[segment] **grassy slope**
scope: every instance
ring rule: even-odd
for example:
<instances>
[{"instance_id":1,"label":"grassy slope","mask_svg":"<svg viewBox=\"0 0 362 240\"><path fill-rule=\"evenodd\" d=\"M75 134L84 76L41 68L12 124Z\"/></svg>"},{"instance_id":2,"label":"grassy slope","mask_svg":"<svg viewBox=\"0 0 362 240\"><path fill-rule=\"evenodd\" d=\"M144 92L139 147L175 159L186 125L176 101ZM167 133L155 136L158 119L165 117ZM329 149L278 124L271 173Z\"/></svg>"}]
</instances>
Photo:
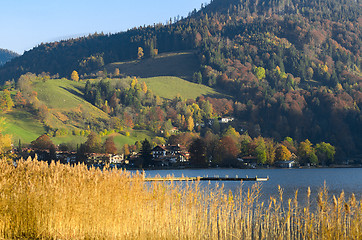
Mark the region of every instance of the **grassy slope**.
<instances>
[{"instance_id":1,"label":"grassy slope","mask_svg":"<svg viewBox=\"0 0 362 240\"><path fill-rule=\"evenodd\" d=\"M178 95L178 94L185 99L194 99L200 95L209 96L219 95L220 94L211 88L184 80L191 78L193 73L197 70L197 59L193 52L180 52L176 53L161 54L155 58L138 61L108 64L107 68L108 72L113 72L116 67L120 69L122 73L130 76L134 75L143 77L138 82L145 81L149 89L162 98L167 99L171 99ZM84 111L89 119L95 118L108 119L108 115L83 99L83 94L81 90L85 86L85 81L77 82L61 79L52 79L45 82L41 81L34 83L34 90L38 92L38 99L48 107L50 115L46 123L54 128L62 128L70 130L77 128L84 129L81 122L74 121L68 118L69 113ZM8 123L6 133L11 133L14 137L14 143L20 139L25 143L29 143L45 132L43 124L37 120L30 114L21 110L16 110L0 115L6 117ZM119 134L114 134L114 139L116 144L119 148L126 143L130 144L153 136L148 131L134 130L129 137ZM68 135L52 138L56 144L67 142L78 144L85 141L86 137ZM125 81L130 81L126 77Z\"/></svg>"},{"instance_id":2,"label":"grassy slope","mask_svg":"<svg viewBox=\"0 0 362 240\"><path fill-rule=\"evenodd\" d=\"M195 99L201 95L208 96L215 96L220 94L213 89L203 85L189 82L180 78L174 77L154 77L150 78L141 79L140 81L145 81L148 87L157 95L163 98L168 99L172 99L179 94L185 99Z\"/></svg>"},{"instance_id":3,"label":"grassy slope","mask_svg":"<svg viewBox=\"0 0 362 240\"><path fill-rule=\"evenodd\" d=\"M194 72L198 71L199 62L196 55L192 52L176 52L172 53L167 53L161 54L153 58L144 59L139 61L122 62L118 62L107 65L106 68L109 73L113 73L115 68L118 68L122 74L129 76L135 76L143 78L155 77L160 76L173 76L189 80L191 80Z\"/></svg>"},{"instance_id":4,"label":"grassy slope","mask_svg":"<svg viewBox=\"0 0 362 240\"><path fill-rule=\"evenodd\" d=\"M211 88L202 85L189 82L192 78L194 72L198 71L199 62L196 55L191 51L186 52L181 52L165 53L158 55L154 58L150 58L137 61L121 62L112 63L107 65L106 68L109 73L113 73L116 67L120 70L120 73L129 76L134 76L139 77L140 82L145 81L148 87L157 95L166 99L171 99L180 94L185 99L194 99L200 95L209 96L220 95L216 91Z\"/></svg>"},{"instance_id":5,"label":"grassy slope","mask_svg":"<svg viewBox=\"0 0 362 240\"><path fill-rule=\"evenodd\" d=\"M44 102L49 108L68 109L79 104L84 104L84 100L80 97L84 94L78 89L84 87L84 82L76 82L67 80L57 79L52 79L44 82L42 81L37 82L32 86L34 86L34 90L38 92L38 96L39 100Z\"/></svg>"},{"instance_id":6,"label":"grassy slope","mask_svg":"<svg viewBox=\"0 0 362 240\"><path fill-rule=\"evenodd\" d=\"M157 76L159 77L142 78L138 78L138 83L146 82L147 87L155 94L162 98L167 99L172 99L179 94L183 99L194 99L202 95L207 96L216 96L220 97L221 96L225 97L226 95L217 91L214 89L201 84L197 84L183 79L178 77L170 76ZM115 79L112 81L121 81L123 85L128 86L131 82L132 78L129 77L121 79ZM98 81L97 79L92 81Z\"/></svg>"},{"instance_id":7,"label":"grassy slope","mask_svg":"<svg viewBox=\"0 0 362 240\"><path fill-rule=\"evenodd\" d=\"M84 87L85 82L77 82L61 79L55 80L49 80L45 82L38 82L34 84L34 90L38 92L38 96L39 100L45 104L49 108L50 116L47 123L54 128L85 128L80 121L69 120L68 116L70 112L77 113L82 111L87 113L87 119L107 119L110 117L102 111L83 99L83 94L80 89Z\"/></svg>"},{"instance_id":8,"label":"grassy slope","mask_svg":"<svg viewBox=\"0 0 362 240\"><path fill-rule=\"evenodd\" d=\"M79 89L84 86L84 82L75 82L67 80L49 80L45 82L38 82L34 83L34 90L38 92L38 99L47 106L50 114L49 121L54 127L71 130L80 125L71 121L63 121L62 116L66 117L67 112L75 111L81 106L82 109L87 112L88 116L107 119L108 115L84 100L82 97L82 93ZM42 122L35 119L33 115L23 110L15 109L9 112L1 113L0 116L6 118L5 134L11 134L13 137L13 142L17 143L19 139L24 143L29 143L34 140L42 134L46 132ZM137 141L142 140L145 138L150 138L151 134L146 131L139 131L133 131L129 137L119 134L115 134L114 139L116 144L119 148L125 144L133 144ZM85 142L86 137L80 136L66 135L68 136L60 136L52 138L55 144L66 143L79 144Z\"/></svg>"},{"instance_id":9,"label":"grassy slope","mask_svg":"<svg viewBox=\"0 0 362 240\"><path fill-rule=\"evenodd\" d=\"M41 123L37 120L29 113L25 111L19 110L15 110L0 115L6 118L6 122L4 134L11 134L13 137L13 143L17 143L19 139L24 143L29 143L45 132L45 130Z\"/></svg>"},{"instance_id":10,"label":"grassy slope","mask_svg":"<svg viewBox=\"0 0 362 240\"><path fill-rule=\"evenodd\" d=\"M116 133L104 136L102 139L103 143L108 137L114 137L114 141L117 148L120 150L124 144L133 144L137 141L141 141L145 139L145 138L150 139L154 136L148 131L144 130L133 130L128 138L127 136L117 133ZM55 144L66 143L71 143L74 147L78 144L84 143L87 139L87 137L82 136L78 136L69 135L65 136L61 136L52 138L52 140Z\"/></svg>"},{"instance_id":11,"label":"grassy slope","mask_svg":"<svg viewBox=\"0 0 362 240\"><path fill-rule=\"evenodd\" d=\"M133 130L130 135L129 137L125 136L121 134L114 134L104 137L103 139L104 141L106 137L112 136L114 137L114 141L118 149L121 150L121 147L125 144L135 144L136 141L142 141L146 138L150 140L153 136L154 137L149 131L143 130Z\"/></svg>"}]
</instances>

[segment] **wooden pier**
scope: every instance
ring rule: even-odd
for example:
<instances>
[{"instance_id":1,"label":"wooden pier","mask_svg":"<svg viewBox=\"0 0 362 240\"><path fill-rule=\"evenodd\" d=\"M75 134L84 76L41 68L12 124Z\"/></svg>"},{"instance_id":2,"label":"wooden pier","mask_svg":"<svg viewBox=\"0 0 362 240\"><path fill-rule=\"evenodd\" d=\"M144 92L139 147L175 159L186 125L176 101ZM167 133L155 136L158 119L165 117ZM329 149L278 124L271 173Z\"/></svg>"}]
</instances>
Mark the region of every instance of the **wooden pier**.
<instances>
[{"instance_id":1,"label":"wooden pier","mask_svg":"<svg viewBox=\"0 0 362 240\"><path fill-rule=\"evenodd\" d=\"M268 181L269 177L243 177L241 178L237 176L235 177L229 177L227 176L223 177L215 176L211 177L207 176L205 177L151 177L146 177L145 176L144 181L151 181L149 182L158 181L252 181L261 182Z\"/></svg>"}]
</instances>

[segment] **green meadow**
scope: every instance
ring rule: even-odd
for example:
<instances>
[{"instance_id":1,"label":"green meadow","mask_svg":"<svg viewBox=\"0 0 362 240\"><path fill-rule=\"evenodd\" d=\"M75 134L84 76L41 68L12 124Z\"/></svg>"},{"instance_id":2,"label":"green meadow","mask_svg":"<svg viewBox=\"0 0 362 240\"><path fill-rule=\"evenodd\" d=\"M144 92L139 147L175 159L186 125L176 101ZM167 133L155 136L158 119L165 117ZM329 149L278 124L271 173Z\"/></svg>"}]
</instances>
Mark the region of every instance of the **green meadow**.
<instances>
[{"instance_id":1,"label":"green meadow","mask_svg":"<svg viewBox=\"0 0 362 240\"><path fill-rule=\"evenodd\" d=\"M13 111L1 114L0 113L0 117L5 117L6 121L4 132L6 134L10 134L13 138L13 142L16 143L20 140L25 143L29 143L45 132L45 130L41 122L37 120L29 113L25 111L17 110L13 110Z\"/></svg>"},{"instance_id":2,"label":"green meadow","mask_svg":"<svg viewBox=\"0 0 362 240\"><path fill-rule=\"evenodd\" d=\"M172 99L178 95L179 95L184 99L194 99L202 95L207 96L217 96L217 95L221 96L221 94L217 92L213 89L204 85L190 82L177 77L163 76L158 77L154 77L141 79L139 81L145 81L150 90L151 89L153 93L165 99Z\"/></svg>"},{"instance_id":3,"label":"green meadow","mask_svg":"<svg viewBox=\"0 0 362 240\"><path fill-rule=\"evenodd\" d=\"M88 129L88 122L102 121L106 122L109 118L109 115L85 100L82 91L87 80L82 80L78 82L72 81L64 78L60 79L39 80L32 83L33 90L37 92L40 104L44 104L47 108L48 112L46 120L42 122L38 120L35 116L23 109L14 109L10 112L0 113L0 117L5 117L6 121L6 128L4 132L13 136L13 141L16 145L19 139L25 144L29 143L46 132L46 128L68 130L68 135L62 135L51 138L55 144L66 143L70 143L74 145L83 143L87 140L85 136L76 136L72 135L72 131L77 129L82 130ZM192 79L192 74L198 69L194 69L195 55L193 52L177 52L175 53L160 54L154 58L137 61L117 63L113 63L106 66L107 70L110 72L116 68L120 68L121 72L128 76L137 76L139 83L145 82L148 88L156 95L167 100L180 96L184 99L194 99L202 95L207 96L217 96L222 94L207 86L187 81ZM116 145L119 149L125 144L133 144L146 138L150 139L154 137L148 130L132 130L128 136L117 133L112 134ZM125 81L126 87L130 82L133 77L127 77L122 79L112 79L109 81Z\"/></svg>"}]
</instances>

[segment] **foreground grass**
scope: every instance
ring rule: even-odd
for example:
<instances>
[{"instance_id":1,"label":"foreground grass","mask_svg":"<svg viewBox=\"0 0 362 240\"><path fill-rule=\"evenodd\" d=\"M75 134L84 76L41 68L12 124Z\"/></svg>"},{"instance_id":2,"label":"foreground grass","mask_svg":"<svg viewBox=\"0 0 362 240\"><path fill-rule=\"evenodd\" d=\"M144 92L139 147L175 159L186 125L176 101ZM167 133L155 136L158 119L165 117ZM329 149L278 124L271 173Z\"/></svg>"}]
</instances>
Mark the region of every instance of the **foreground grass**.
<instances>
[{"instance_id":1,"label":"foreground grass","mask_svg":"<svg viewBox=\"0 0 362 240\"><path fill-rule=\"evenodd\" d=\"M346 201L343 193L338 197L329 198L326 190L319 192L317 210L312 212L309 205L302 207L298 206L297 193L295 199L287 200L287 207L283 207L282 189L278 199L273 198L267 203L259 202L260 189L256 186L239 194L225 193L221 187L214 189L199 188L198 182L185 183L182 187L173 183L145 183L141 174L132 175L128 172L119 170L108 171L90 170L81 165L73 167L65 165L51 164L49 167L46 163L35 161L20 161L16 167L2 159L0 166L0 238L9 239L362 239L362 209L361 202L352 197Z\"/></svg>"}]
</instances>

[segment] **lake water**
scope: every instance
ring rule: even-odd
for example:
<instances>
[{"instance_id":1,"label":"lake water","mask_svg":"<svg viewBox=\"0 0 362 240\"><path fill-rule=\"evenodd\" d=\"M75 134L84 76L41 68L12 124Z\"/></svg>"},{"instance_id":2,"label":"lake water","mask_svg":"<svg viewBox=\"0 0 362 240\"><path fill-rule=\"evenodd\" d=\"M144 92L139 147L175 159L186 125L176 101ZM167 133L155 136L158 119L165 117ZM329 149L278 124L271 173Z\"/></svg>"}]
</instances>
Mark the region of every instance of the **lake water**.
<instances>
[{"instance_id":1,"label":"lake water","mask_svg":"<svg viewBox=\"0 0 362 240\"><path fill-rule=\"evenodd\" d=\"M316 169L191 169L169 170L149 170L145 171L147 177L153 177L157 175L164 177L168 175L172 175L179 178L183 175L189 177L215 176L216 175L222 177L226 176L233 177L237 176L240 177L265 177L269 176L269 181L265 182L261 182L262 188L262 200L265 201L269 200L270 196L278 196L278 184L284 189L283 199L294 198L295 191L298 190L298 200L301 204L305 203L308 187L311 187L311 202L315 202L318 191L326 184L330 196L334 195L338 195L344 190L346 197L350 197L353 192L358 200L362 198L362 168L318 168ZM241 182L219 182L219 184L224 184L224 188L229 191L237 192L241 187ZM254 182L244 182L242 188L244 190L256 183ZM207 186L208 182L202 182L201 185ZM215 184L213 181L211 184Z\"/></svg>"}]
</instances>

